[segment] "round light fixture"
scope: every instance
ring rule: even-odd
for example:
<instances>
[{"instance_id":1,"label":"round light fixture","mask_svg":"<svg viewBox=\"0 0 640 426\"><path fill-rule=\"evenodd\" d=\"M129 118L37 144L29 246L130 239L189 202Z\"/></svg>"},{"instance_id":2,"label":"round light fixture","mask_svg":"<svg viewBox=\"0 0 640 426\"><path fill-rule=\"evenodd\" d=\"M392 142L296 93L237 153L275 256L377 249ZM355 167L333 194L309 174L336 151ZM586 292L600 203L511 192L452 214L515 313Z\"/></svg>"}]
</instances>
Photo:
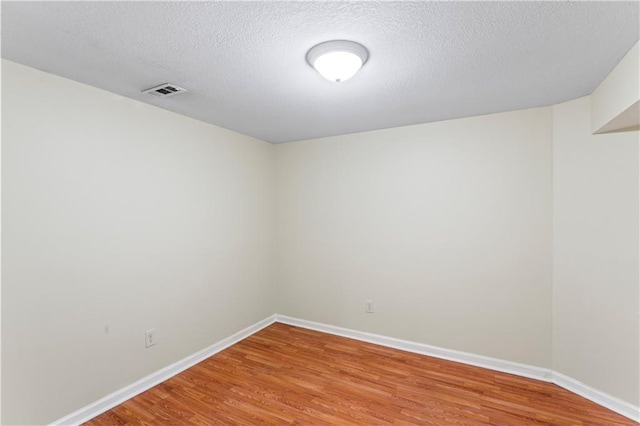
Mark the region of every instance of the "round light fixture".
<instances>
[{"instance_id":1,"label":"round light fixture","mask_svg":"<svg viewBox=\"0 0 640 426\"><path fill-rule=\"evenodd\" d=\"M335 82L343 82L351 78L366 62L368 58L368 52L365 47L353 41L338 40L321 43L310 49L306 56L308 63L321 75L328 80Z\"/></svg>"}]
</instances>

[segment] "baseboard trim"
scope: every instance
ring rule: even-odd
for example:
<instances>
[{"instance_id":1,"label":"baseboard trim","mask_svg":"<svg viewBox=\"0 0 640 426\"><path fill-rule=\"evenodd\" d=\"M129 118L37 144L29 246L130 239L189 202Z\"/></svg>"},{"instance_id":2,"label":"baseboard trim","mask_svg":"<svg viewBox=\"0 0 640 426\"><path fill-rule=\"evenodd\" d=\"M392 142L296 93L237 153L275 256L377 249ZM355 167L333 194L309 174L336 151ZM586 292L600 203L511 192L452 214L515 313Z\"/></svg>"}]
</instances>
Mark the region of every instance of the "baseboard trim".
<instances>
[{"instance_id":1,"label":"baseboard trim","mask_svg":"<svg viewBox=\"0 0 640 426\"><path fill-rule=\"evenodd\" d=\"M640 423L640 407L639 407L596 389L570 377L554 371L553 374L553 383L571 392L579 395L597 404L609 409L634 421Z\"/></svg>"},{"instance_id":2,"label":"baseboard trim","mask_svg":"<svg viewBox=\"0 0 640 426\"><path fill-rule=\"evenodd\" d=\"M151 388L219 352L239 342L266 327L276 322L276 315L272 315L206 348L155 372L84 407L54 422L50 425L77 425L87 421Z\"/></svg>"},{"instance_id":3,"label":"baseboard trim","mask_svg":"<svg viewBox=\"0 0 640 426\"><path fill-rule=\"evenodd\" d=\"M640 423L640 407L634 405L591 387L579 381L549 369L443 348L340 327L291 317L283 315L275 314L204 349L155 372L80 409L50 424L53 425L77 425L87 421L153 387L217 353L237 343L276 322L313 330L419 354L457 362L552 383L630 419Z\"/></svg>"},{"instance_id":4,"label":"baseboard trim","mask_svg":"<svg viewBox=\"0 0 640 426\"><path fill-rule=\"evenodd\" d=\"M389 337L291 317L282 315L276 315L276 322L318 331L415 353L475 366L543 381L550 382L630 419L640 423L640 408L582 383L574 379L549 369L453 350Z\"/></svg>"},{"instance_id":5,"label":"baseboard trim","mask_svg":"<svg viewBox=\"0 0 640 426\"><path fill-rule=\"evenodd\" d=\"M552 382L552 371L548 369L464 352L389 337L340 327L281 315L276 315L276 321L282 323L336 335L414 353L462 363L534 379L548 382Z\"/></svg>"}]
</instances>

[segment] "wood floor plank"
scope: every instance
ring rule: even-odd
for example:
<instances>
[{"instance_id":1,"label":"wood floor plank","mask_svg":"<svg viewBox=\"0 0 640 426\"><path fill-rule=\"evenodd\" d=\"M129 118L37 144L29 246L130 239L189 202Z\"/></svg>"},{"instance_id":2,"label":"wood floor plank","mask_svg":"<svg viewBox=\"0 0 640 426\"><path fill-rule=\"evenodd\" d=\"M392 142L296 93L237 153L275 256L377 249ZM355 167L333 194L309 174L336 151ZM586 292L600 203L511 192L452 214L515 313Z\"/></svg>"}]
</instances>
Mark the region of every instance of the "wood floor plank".
<instances>
[{"instance_id":1,"label":"wood floor plank","mask_svg":"<svg viewBox=\"0 0 640 426\"><path fill-rule=\"evenodd\" d=\"M282 324L275 324L86 423L87 426L198 425L202 426L247 425L450 425L477 426L483 425L638 426L634 422L553 384L393 349Z\"/></svg>"}]
</instances>

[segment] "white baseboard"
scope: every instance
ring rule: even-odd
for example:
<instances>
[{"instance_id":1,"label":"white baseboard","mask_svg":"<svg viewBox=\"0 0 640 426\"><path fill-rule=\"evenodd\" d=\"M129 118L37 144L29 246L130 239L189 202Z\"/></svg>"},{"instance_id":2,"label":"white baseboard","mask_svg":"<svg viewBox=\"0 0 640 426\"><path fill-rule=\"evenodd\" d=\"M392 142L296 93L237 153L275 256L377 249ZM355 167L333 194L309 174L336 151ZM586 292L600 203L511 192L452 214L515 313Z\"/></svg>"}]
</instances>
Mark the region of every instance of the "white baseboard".
<instances>
[{"instance_id":1,"label":"white baseboard","mask_svg":"<svg viewBox=\"0 0 640 426\"><path fill-rule=\"evenodd\" d=\"M276 314L248 327L243 330L175 363L153 373L127 386L52 423L51 425L77 425L87 421L149 389L217 353L235 344L266 327L276 322L318 331L419 354L430 356L534 379L553 383L626 417L640 423L640 407L634 405L607 394L569 377L549 369L448 349L335 326Z\"/></svg>"},{"instance_id":2,"label":"white baseboard","mask_svg":"<svg viewBox=\"0 0 640 426\"><path fill-rule=\"evenodd\" d=\"M607 408L632 420L640 423L640 407L634 405L603 392L589 386L577 380L554 371L553 374L553 383L569 391L579 395L597 404Z\"/></svg>"},{"instance_id":3,"label":"white baseboard","mask_svg":"<svg viewBox=\"0 0 640 426\"><path fill-rule=\"evenodd\" d=\"M549 369L527 365L439 347L389 337L290 317L282 315L276 315L276 322L287 324L371 343L406 351L448 360L543 381L550 382L637 422L640 422L640 407L634 405L588 386L576 380Z\"/></svg>"},{"instance_id":4,"label":"white baseboard","mask_svg":"<svg viewBox=\"0 0 640 426\"><path fill-rule=\"evenodd\" d=\"M552 371L548 369L464 352L389 337L330 325L280 315L276 315L276 321L282 323L327 333L410 352L462 363L525 377L548 382L552 382Z\"/></svg>"},{"instance_id":5,"label":"white baseboard","mask_svg":"<svg viewBox=\"0 0 640 426\"><path fill-rule=\"evenodd\" d=\"M147 390L187 369L213 355L239 342L275 322L277 315L273 315L236 333L208 347L170 365L155 372L84 407L50 424L52 425L77 425L87 421Z\"/></svg>"}]
</instances>

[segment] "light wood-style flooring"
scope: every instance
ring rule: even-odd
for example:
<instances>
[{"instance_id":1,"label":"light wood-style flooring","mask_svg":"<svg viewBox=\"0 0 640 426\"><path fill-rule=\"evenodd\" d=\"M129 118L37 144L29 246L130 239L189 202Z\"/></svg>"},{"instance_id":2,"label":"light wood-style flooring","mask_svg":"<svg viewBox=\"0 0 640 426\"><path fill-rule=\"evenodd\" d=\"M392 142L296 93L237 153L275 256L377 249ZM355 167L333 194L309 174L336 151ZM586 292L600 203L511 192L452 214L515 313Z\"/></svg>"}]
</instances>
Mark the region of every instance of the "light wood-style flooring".
<instances>
[{"instance_id":1,"label":"light wood-style flooring","mask_svg":"<svg viewBox=\"0 0 640 426\"><path fill-rule=\"evenodd\" d=\"M552 384L406 352L304 329L276 323L218 354L88 422L88 426L121 425L255 425L263 424L286 425L603 425L609 426L638 424Z\"/></svg>"}]
</instances>

